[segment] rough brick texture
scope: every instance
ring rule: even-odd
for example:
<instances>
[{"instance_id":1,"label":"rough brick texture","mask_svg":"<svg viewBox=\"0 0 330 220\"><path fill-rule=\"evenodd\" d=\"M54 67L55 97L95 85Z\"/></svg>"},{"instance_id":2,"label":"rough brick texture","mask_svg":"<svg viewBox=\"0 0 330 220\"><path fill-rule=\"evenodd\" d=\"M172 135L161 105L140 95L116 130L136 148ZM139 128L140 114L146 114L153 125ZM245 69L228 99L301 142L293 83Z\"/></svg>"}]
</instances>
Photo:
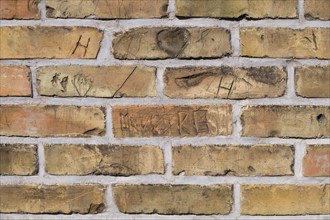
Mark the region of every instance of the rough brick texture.
<instances>
[{"instance_id":1,"label":"rough brick texture","mask_svg":"<svg viewBox=\"0 0 330 220\"><path fill-rule=\"evenodd\" d=\"M113 130L115 137L149 137L166 136L173 137L196 136L206 136L229 135L232 131L232 124L231 120L232 114L230 105L203 105L181 106L169 106L119 106L113 107Z\"/></svg>"},{"instance_id":2,"label":"rough brick texture","mask_svg":"<svg viewBox=\"0 0 330 220\"><path fill-rule=\"evenodd\" d=\"M129 18L158 18L163 17L167 15L167 6L168 0L132 0L128 1L116 0L96 0L80 1L46 0L47 14L48 17L63 18L86 18L90 17L102 19Z\"/></svg>"},{"instance_id":3,"label":"rough brick texture","mask_svg":"<svg viewBox=\"0 0 330 220\"><path fill-rule=\"evenodd\" d=\"M227 214L231 211L232 197L232 186L228 185L212 185L208 186L188 185L115 185L112 187L114 199L119 211L126 213L148 213L171 214L203 214L207 215L216 214Z\"/></svg>"},{"instance_id":4,"label":"rough brick texture","mask_svg":"<svg viewBox=\"0 0 330 220\"><path fill-rule=\"evenodd\" d=\"M52 186L42 185L1 185L0 188L1 197L0 206L0 211L4 213L15 213L19 212L28 213L65 213L63 214L78 213L84 214L91 213L98 213L103 211L105 207L104 197L105 191L104 187L100 185L56 185Z\"/></svg>"},{"instance_id":5,"label":"rough brick texture","mask_svg":"<svg viewBox=\"0 0 330 220\"><path fill-rule=\"evenodd\" d=\"M309 20L315 19L326 20L330 20L330 1L328 0L305 0L304 2L304 6L305 18Z\"/></svg>"},{"instance_id":6,"label":"rough brick texture","mask_svg":"<svg viewBox=\"0 0 330 220\"><path fill-rule=\"evenodd\" d=\"M45 145L46 168L46 172L55 175L81 175L96 174L125 176L143 174L149 174L153 173L164 174L164 163L162 150L159 147L145 146L140 147L136 146L118 146L96 145Z\"/></svg>"},{"instance_id":7,"label":"rough brick texture","mask_svg":"<svg viewBox=\"0 0 330 220\"><path fill-rule=\"evenodd\" d=\"M251 19L274 18L296 18L298 14L297 13L297 0L261 0L236 0L232 1L224 0L183 0L176 0L176 15L182 17L213 17L218 18L237 19L244 18Z\"/></svg>"},{"instance_id":8,"label":"rough brick texture","mask_svg":"<svg viewBox=\"0 0 330 220\"><path fill-rule=\"evenodd\" d=\"M285 28L244 28L240 30L241 52L241 56L250 57L263 57L286 58L309 58L330 59L330 54L328 48L330 44L330 28L306 28L301 30Z\"/></svg>"},{"instance_id":9,"label":"rough brick texture","mask_svg":"<svg viewBox=\"0 0 330 220\"><path fill-rule=\"evenodd\" d=\"M39 19L40 17L39 9L38 8L38 4L40 0L1 0L0 5L0 19Z\"/></svg>"},{"instance_id":10,"label":"rough brick texture","mask_svg":"<svg viewBox=\"0 0 330 220\"><path fill-rule=\"evenodd\" d=\"M295 86L297 95L304 97L310 97L329 98L330 96L330 66L328 65L329 66L324 66L320 67L316 66L308 66L300 67L296 69L295 78Z\"/></svg>"},{"instance_id":11,"label":"rough brick texture","mask_svg":"<svg viewBox=\"0 0 330 220\"><path fill-rule=\"evenodd\" d=\"M177 220L198 219L329 219L330 135L330 0L0 0L0 219L70 220L131 219L173 219Z\"/></svg>"},{"instance_id":12,"label":"rough brick texture","mask_svg":"<svg viewBox=\"0 0 330 220\"><path fill-rule=\"evenodd\" d=\"M1 33L0 38L0 59L16 59L47 58L96 58L100 45L101 40L103 35L101 31L94 28L86 27L49 27L31 26L25 27L1 27L0 30Z\"/></svg>"},{"instance_id":13,"label":"rough brick texture","mask_svg":"<svg viewBox=\"0 0 330 220\"><path fill-rule=\"evenodd\" d=\"M235 68L224 66L220 68L210 67L200 67L170 68L165 71L164 81L166 86L164 91L166 95L172 98L223 98L234 99L253 98L278 97L283 95L286 87L286 73L283 68L271 67L262 67L258 68L254 67L248 68Z\"/></svg>"},{"instance_id":14,"label":"rough brick texture","mask_svg":"<svg viewBox=\"0 0 330 220\"><path fill-rule=\"evenodd\" d=\"M37 165L38 165L37 154L37 149L35 145L12 144L0 144L0 175L32 175L36 174L38 170Z\"/></svg>"},{"instance_id":15,"label":"rough brick texture","mask_svg":"<svg viewBox=\"0 0 330 220\"><path fill-rule=\"evenodd\" d=\"M303 172L304 176L314 176L312 177L321 176L330 176L330 144L326 145L310 145L307 147L307 151L305 157L304 155L303 164Z\"/></svg>"},{"instance_id":16,"label":"rough brick texture","mask_svg":"<svg viewBox=\"0 0 330 220\"><path fill-rule=\"evenodd\" d=\"M113 52L115 57L119 59L154 59L177 58L215 58L224 56L231 53L230 34L228 30L221 28L195 28L191 27L185 28L145 28L131 29L124 32L120 32L115 34L113 42Z\"/></svg>"},{"instance_id":17,"label":"rough brick texture","mask_svg":"<svg viewBox=\"0 0 330 220\"><path fill-rule=\"evenodd\" d=\"M200 175L223 176L227 175L242 176L268 176L289 175L293 175L294 156L294 152L291 146L277 145L232 146L220 145L195 147L186 145L173 148L172 156L173 158L173 174L194 175ZM259 155L256 158L255 155Z\"/></svg>"},{"instance_id":18,"label":"rough brick texture","mask_svg":"<svg viewBox=\"0 0 330 220\"><path fill-rule=\"evenodd\" d=\"M26 66L1 65L0 66L0 96L31 96L32 93L30 73L30 69Z\"/></svg>"},{"instance_id":19,"label":"rough brick texture","mask_svg":"<svg viewBox=\"0 0 330 220\"><path fill-rule=\"evenodd\" d=\"M285 215L328 214L330 213L330 185L309 185L243 185L241 188L241 214L252 215Z\"/></svg>"},{"instance_id":20,"label":"rough brick texture","mask_svg":"<svg viewBox=\"0 0 330 220\"><path fill-rule=\"evenodd\" d=\"M242 111L241 119L243 127L242 134L243 136L266 137L287 137L310 138L330 137L330 107L324 106L245 106Z\"/></svg>"},{"instance_id":21,"label":"rough brick texture","mask_svg":"<svg viewBox=\"0 0 330 220\"><path fill-rule=\"evenodd\" d=\"M0 108L0 135L9 136L31 136L35 137L50 136L88 136L103 135L105 127L104 116L102 109L94 107L84 107L62 106L30 106L26 105L22 106L14 105L2 105Z\"/></svg>"},{"instance_id":22,"label":"rough brick texture","mask_svg":"<svg viewBox=\"0 0 330 220\"><path fill-rule=\"evenodd\" d=\"M58 96L65 97L69 96L76 97L106 97L110 98L127 97L136 97L155 96L156 94L155 86L156 74L156 69L150 67L128 66L98 67L94 66L61 66L57 67L45 67L38 69L38 74L37 78L38 86L38 90L41 95L50 96Z\"/></svg>"}]
</instances>

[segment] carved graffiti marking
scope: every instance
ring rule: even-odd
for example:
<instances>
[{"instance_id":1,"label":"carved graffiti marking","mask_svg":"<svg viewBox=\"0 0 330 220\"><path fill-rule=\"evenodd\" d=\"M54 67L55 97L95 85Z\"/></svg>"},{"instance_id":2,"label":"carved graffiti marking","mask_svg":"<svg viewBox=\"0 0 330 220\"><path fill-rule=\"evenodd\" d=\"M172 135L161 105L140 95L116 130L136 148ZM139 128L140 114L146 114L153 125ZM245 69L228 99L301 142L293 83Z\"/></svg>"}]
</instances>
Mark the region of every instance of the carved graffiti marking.
<instances>
[{"instance_id":1,"label":"carved graffiti marking","mask_svg":"<svg viewBox=\"0 0 330 220\"><path fill-rule=\"evenodd\" d=\"M93 82L91 78L89 78L86 76L82 74L79 74L75 75L73 80L71 81L74 86L74 87L79 95L80 96L86 96L90 90L93 86Z\"/></svg>"},{"instance_id":2,"label":"carved graffiti marking","mask_svg":"<svg viewBox=\"0 0 330 220\"><path fill-rule=\"evenodd\" d=\"M231 123L227 124L231 119L231 107L228 105L214 105L208 106L198 105L196 106L138 106L122 107L118 106L113 108L113 114L114 116L113 125L115 136L128 137L169 136L185 136L212 135L225 133L226 135L231 129Z\"/></svg>"},{"instance_id":3,"label":"carved graffiti marking","mask_svg":"<svg viewBox=\"0 0 330 220\"><path fill-rule=\"evenodd\" d=\"M72 55L76 53L77 49L80 47L84 48L84 55L83 55L85 58L85 54L86 56L87 51L91 38L89 37L87 41L86 45L85 45L81 43L82 37L82 35L80 35L75 47L73 50Z\"/></svg>"}]
</instances>

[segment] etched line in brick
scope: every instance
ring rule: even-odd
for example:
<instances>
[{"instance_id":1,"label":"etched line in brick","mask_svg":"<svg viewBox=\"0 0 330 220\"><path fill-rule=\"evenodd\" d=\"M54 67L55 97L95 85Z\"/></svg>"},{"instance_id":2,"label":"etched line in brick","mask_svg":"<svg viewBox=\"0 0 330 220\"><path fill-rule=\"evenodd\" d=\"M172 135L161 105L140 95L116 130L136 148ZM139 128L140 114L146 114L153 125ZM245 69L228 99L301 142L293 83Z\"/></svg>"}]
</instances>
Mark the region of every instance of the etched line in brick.
<instances>
[{"instance_id":1,"label":"etched line in brick","mask_svg":"<svg viewBox=\"0 0 330 220\"><path fill-rule=\"evenodd\" d=\"M51 66L39 68L37 72L37 89L40 95L48 96L71 97L105 97L110 98L155 96L156 92L155 86L156 82L156 68L152 67L138 66L76 66Z\"/></svg>"},{"instance_id":2,"label":"etched line in brick","mask_svg":"<svg viewBox=\"0 0 330 220\"><path fill-rule=\"evenodd\" d=\"M231 105L203 105L181 106L168 106L117 106L113 107L113 130L116 137L134 137L171 136L175 137L194 136L207 136L228 135L232 132L231 117Z\"/></svg>"},{"instance_id":3,"label":"etched line in brick","mask_svg":"<svg viewBox=\"0 0 330 220\"><path fill-rule=\"evenodd\" d=\"M281 96L285 93L287 75L284 68L274 67L256 67L244 68L223 66L221 67L191 67L172 68L167 68L164 75L165 87L165 95L166 95L172 98L222 98L233 99L252 98L275 97Z\"/></svg>"}]
</instances>

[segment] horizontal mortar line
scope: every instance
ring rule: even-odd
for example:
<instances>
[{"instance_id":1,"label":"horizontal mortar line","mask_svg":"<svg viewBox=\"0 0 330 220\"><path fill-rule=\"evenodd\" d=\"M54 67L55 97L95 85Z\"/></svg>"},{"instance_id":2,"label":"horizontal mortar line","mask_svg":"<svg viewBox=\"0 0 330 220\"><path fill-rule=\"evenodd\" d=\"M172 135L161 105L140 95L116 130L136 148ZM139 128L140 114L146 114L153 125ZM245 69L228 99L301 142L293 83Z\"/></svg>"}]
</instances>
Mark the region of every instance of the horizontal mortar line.
<instances>
[{"instance_id":1,"label":"horizontal mortar line","mask_svg":"<svg viewBox=\"0 0 330 220\"><path fill-rule=\"evenodd\" d=\"M208 59L169 59L147 60L120 60L116 59L106 60L105 61L97 59L18 59L20 60L14 59L0 60L0 64L36 65L36 67L47 66L75 65L94 66L107 66L130 65L143 65L159 67L168 67L191 66L233 66L237 67L268 66L285 66L289 64L287 63L292 63L298 66L301 65L328 65L330 62L329 60L309 59L301 59L279 58L263 58L241 57L222 57L224 58Z\"/></svg>"},{"instance_id":2,"label":"horizontal mortar line","mask_svg":"<svg viewBox=\"0 0 330 220\"><path fill-rule=\"evenodd\" d=\"M70 66L74 65L87 66L105 66L103 67L112 66L148 66L161 68L172 67L180 67L191 66L195 67L204 66L219 67L223 66L240 67L252 67L273 66L284 67L291 63L294 67L306 65L311 66L320 66L329 65L329 60L306 59L298 60L278 59L264 58L246 58L228 57L226 58L217 59L211 60L180 60L176 59L160 60L110 60L112 61L104 60L58 60L43 60L39 59L23 60L1 60L0 64L11 65L33 65L37 67L37 68L47 66Z\"/></svg>"},{"instance_id":3,"label":"horizontal mortar line","mask_svg":"<svg viewBox=\"0 0 330 220\"><path fill-rule=\"evenodd\" d=\"M94 19L54 18L47 18L44 20L1 20L1 26L27 26L31 25L46 26L80 26L103 27L118 27L124 29L138 27L144 27L153 26L157 27L162 26L171 26L175 27L180 26L191 26L210 27L215 26L227 28L232 25L238 24L241 27L248 27L252 26L259 27L292 27L296 28L315 27L328 27L328 22L320 20L307 20L304 22L302 24L298 18L294 19L271 19L249 20L244 19L237 21L213 18L208 18L196 18L180 19L176 18L172 19L167 18L159 19L155 18L145 19L107 19L109 20Z\"/></svg>"},{"instance_id":4,"label":"horizontal mortar line","mask_svg":"<svg viewBox=\"0 0 330 220\"><path fill-rule=\"evenodd\" d=\"M228 136L206 137L207 136L201 137L160 137L138 138L119 138L97 137L85 138L63 137L42 137L38 138L26 137L14 137L0 136L0 143L12 143L33 144L37 143L52 144L79 144L102 145L131 145L138 146L147 145L162 146L166 143L172 146L187 144L194 146L211 145L220 145L227 144L225 145L233 144L237 145L266 144L285 144L290 145L297 144L303 141L308 144L329 144L329 138L317 139L310 139L286 138L288 139L280 138L265 138L243 137Z\"/></svg>"},{"instance_id":5,"label":"horizontal mortar line","mask_svg":"<svg viewBox=\"0 0 330 220\"><path fill-rule=\"evenodd\" d=\"M81 176L54 176L45 174L45 176L1 176L1 184L27 184L31 183L48 185L53 184L100 184L109 186L113 184L171 184L178 185L183 184L192 185L196 184L201 185L226 184L232 184L236 183L243 184L330 184L329 177L305 177L285 176L267 177L263 176L251 177L221 176L172 176L169 178L164 175L157 175L153 174L147 175L140 175L125 177L100 175L98 176L93 175Z\"/></svg>"},{"instance_id":6,"label":"horizontal mortar line","mask_svg":"<svg viewBox=\"0 0 330 220\"><path fill-rule=\"evenodd\" d=\"M110 212L112 213L92 214L87 214L81 215L77 214L63 215L57 214L51 215L39 214L35 215L29 214L0 214L1 220L9 220L36 219L40 219L44 220L45 219L49 220L56 219L66 219L81 220L85 219L92 220L105 220L114 219L137 220L153 220L157 219L168 220L173 220L174 217L177 220L189 220L196 219L196 215L175 215L173 214L169 215L147 214L132 214L116 213ZM220 218L226 220L230 220L237 219L234 215L198 215L198 219L203 220L217 219ZM314 218L309 218L311 220Z\"/></svg>"},{"instance_id":7,"label":"horizontal mortar line","mask_svg":"<svg viewBox=\"0 0 330 220\"><path fill-rule=\"evenodd\" d=\"M88 106L125 106L138 105L142 106L165 105L199 105L230 104L234 104L239 106L256 105L282 105L286 106L293 105L300 105L305 106L312 105L316 105L329 106L329 98L310 98L288 97L267 98L259 99L244 99L240 100L224 99L217 98L213 99L176 99L152 97L144 98L100 98L88 97L84 98L76 97L52 97L40 96L34 98L12 97L0 97L0 103L3 105L36 105L40 104L45 105L65 105Z\"/></svg>"},{"instance_id":8,"label":"horizontal mortar line","mask_svg":"<svg viewBox=\"0 0 330 220\"><path fill-rule=\"evenodd\" d=\"M217 219L232 220L237 219L235 220L255 219L266 220L264 219L277 220L284 220L282 219L291 220L319 220L321 219L328 220L330 215L307 215L285 216L287 215L279 216L246 216L248 215L235 216L231 214L229 215L174 215L169 215L147 214L129 214L109 212L97 214L72 214L68 215L58 214L0 214L1 220L8 220L37 219L45 219L50 220L65 219L82 220L86 219L91 220L105 220L114 219L137 220L153 220L157 219L166 220L194 220L192 219L204 220Z\"/></svg>"}]
</instances>

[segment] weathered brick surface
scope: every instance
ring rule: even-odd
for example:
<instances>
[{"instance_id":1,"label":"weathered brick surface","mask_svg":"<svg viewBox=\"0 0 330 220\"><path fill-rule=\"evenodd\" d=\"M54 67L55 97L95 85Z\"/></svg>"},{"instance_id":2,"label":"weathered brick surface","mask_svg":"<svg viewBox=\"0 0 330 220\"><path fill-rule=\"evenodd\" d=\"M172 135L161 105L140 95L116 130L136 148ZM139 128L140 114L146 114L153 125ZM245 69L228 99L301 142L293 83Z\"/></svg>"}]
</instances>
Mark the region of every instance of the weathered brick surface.
<instances>
[{"instance_id":1,"label":"weathered brick surface","mask_svg":"<svg viewBox=\"0 0 330 220\"><path fill-rule=\"evenodd\" d=\"M113 107L112 118L113 116L113 130L115 137L121 138L124 137L148 137L167 136L174 137L197 136L206 136L229 135L232 131L232 120L231 105L200 105L180 106L166 105L164 106L117 106Z\"/></svg>"},{"instance_id":2,"label":"weathered brick surface","mask_svg":"<svg viewBox=\"0 0 330 220\"><path fill-rule=\"evenodd\" d=\"M330 185L304 185L241 185L241 214L250 215L285 215L328 214L330 213Z\"/></svg>"},{"instance_id":3,"label":"weathered brick surface","mask_svg":"<svg viewBox=\"0 0 330 220\"><path fill-rule=\"evenodd\" d=\"M180 27L176 28L162 27L157 27L153 28L143 28L131 29L123 32L116 33L113 40L113 52L116 59L154 59L177 58L215 58L224 56L231 53L230 34L228 30L221 28L200 28L186 27L188 28Z\"/></svg>"},{"instance_id":4,"label":"weathered brick surface","mask_svg":"<svg viewBox=\"0 0 330 220\"><path fill-rule=\"evenodd\" d=\"M54 67L51 66L38 69L37 78L39 94L47 96L58 96L65 97L69 96L88 97L106 97L110 98L119 97L136 97L155 96L156 94L155 84L156 78L156 68L151 67L129 66L113 66L109 67L91 66L58 66Z\"/></svg>"},{"instance_id":5,"label":"weathered brick surface","mask_svg":"<svg viewBox=\"0 0 330 220\"><path fill-rule=\"evenodd\" d=\"M48 17L63 18L86 18L91 17L101 19L129 18L159 18L163 17L167 15L167 10L168 0L131 0L127 1L117 0L97 0L81 1L73 0L75 1L52 0L46 0L47 14Z\"/></svg>"},{"instance_id":6,"label":"weathered brick surface","mask_svg":"<svg viewBox=\"0 0 330 220\"><path fill-rule=\"evenodd\" d=\"M26 66L0 65L0 96L31 96L31 88L30 69Z\"/></svg>"},{"instance_id":7,"label":"weathered brick surface","mask_svg":"<svg viewBox=\"0 0 330 220\"><path fill-rule=\"evenodd\" d=\"M176 0L176 15L184 17L210 17L221 18L238 19L243 17L248 19L277 18L297 18L298 15L297 10L297 0L261 0L231 0L233 1L223 0Z\"/></svg>"},{"instance_id":8,"label":"weathered brick surface","mask_svg":"<svg viewBox=\"0 0 330 220\"><path fill-rule=\"evenodd\" d=\"M113 185L112 187L114 200L120 212L129 213L147 213L170 214L201 214L205 215L218 214L230 214L232 203L232 187L229 185L211 185L207 186L189 185Z\"/></svg>"},{"instance_id":9,"label":"weathered brick surface","mask_svg":"<svg viewBox=\"0 0 330 220\"><path fill-rule=\"evenodd\" d=\"M96 58L99 49L103 34L101 31L90 27L52 27L30 26L16 27L0 27L0 51L1 49L0 59L49 58Z\"/></svg>"},{"instance_id":10,"label":"weathered brick surface","mask_svg":"<svg viewBox=\"0 0 330 220\"><path fill-rule=\"evenodd\" d=\"M330 66L328 65L326 66L305 66L296 68L295 73L295 84L296 94L303 97L317 97L326 98L330 97Z\"/></svg>"},{"instance_id":11,"label":"weathered brick surface","mask_svg":"<svg viewBox=\"0 0 330 220\"><path fill-rule=\"evenodd\" d=\"M100 145L47 145L45 148L46 172L50 174L59 175L83 175L94 174L126 176L133 175L149 174L153 173L162 174L164 173L164 164L163 153L161 149L157 147L147 146L122 146Z\"/></svg>"},{"instance_id":12,"label":"weathered brick surface","mask_svg":"<svg viewBox=\"0 0 330 220\"><path fill-rule=\"evenodd\" d=\"M16 144L0 144L0 175L33 175L37 173L38 169L37 164L38 166L37 157L37 149L36 145Z\"/></svg>"},{"instance_id":13,"label":"weathered brick surface","mask_svg":"<svg viewBox=\"0 0 330 220\"><path fill-rule=\"evenodd\" d=\"M280 28L242 28L240 31L241 56L250 57L297 58L309 58L330 59L330 54L328 49L330 45L330 28L307 28L299 30L300 29Z\"/></svg>"},{"instance_id":14,"label":"weathered brick surface","mask_svg":"<svg viewBox=\"0 0 330 220\"><path fill-rule=\"evenodd\" d=\"M0 212L7 213L52 213L56 214L61 213L67 214L76 213L80 213L82 214L103 212L105 205L104 197L105 191L104 187L100 185L90 185L84 184L82 185L0 185L0 192L1 196L0 205Z\"/></svg>"},{"instance_id":15,"label":"weathered brick surface","mask_svg":"<svg viewBox=\"0 0 330 220\"><path fill-rule=\"evenodd\" d=\"M45 106L23 105L2 105L0 108L0 135L9 136L31 136L35 137L52 136L89 136L102 135L105 131L105 123L104 121L105 117L103 112L100 108L94 107L59 106Z\"/></svg>"},{"instance_id":16,"label":"weathered brick surface","mask_svg":"<svg viewBox=\"0 0 330 220\"><path fill-rule=\"evenodd\" d=\"M164 75L165 87L165 95L166 95L172 98L225 98L232 99L253 98L276 97L282 96L284 94L286 86L286 73L283 68L273 67L234 68L232 67L224 66L222 67L194 67L172 68L167 68Z\"/></svg>"},{"instance_id":17,"label":"weathered brick surface","mask_svg":"<svg viewBox=\"0 0 330 220\"><path fill-rule=\"evenodd\" d=\"M186 176L197 175L224 176L224 175L245 176L268 176L289 175L293 175L294 155L294 151L292 147L287 145L265 145L255 145L251 146L245 145L212 145L196 147L186 145L184 146L174 147L172 151L173 165L173 174L177 175L183 172Z\"/></svg>"},{"instance_id":18,"label":"weathered brick surface","mask_svg":"<svg viewBox=\"0 0 330 220\"><path fill-rule=\"evenodd\" d=\"M266 137L284 137L291 138L289 137L302 138L311 138L330 137L330 107L324 106L247 106L242 109L241 119L243 127L242 134L243 136Z\"/></svg>"},{"instance_id":19,"label":"weathered brick surface","mask_svg":"<svg viewBox=\"0 0 330 220\"><path fill-rule=\"evenodd\" d=\"M40 0L1 0L0 5L0 19L39 19L40 17L38 6Z\"/></svg>"},{"instance_id":20,"label":"weathered brick surface","mask_svg":"<svg viewBox=\"0 0 330 220\"><path fill-rule=\"evenodd\" d=\"M312 177L321 176L330 176L330 144L326 145L308 145L306 155L304 156L303 163L303 172L304 176L314 176Z\"/></svg>"},{"instance_id":21,"label":"weathered brick surface","mask_svg":"<svg viewBox=\"0 0 330 220\"><path fill-rule=\"evenodd\" d=\"M315 19L326 20L330 20L330 1L328 0L305 0L304 2L304 6L305 18L309 20Z\"/></svg>"}]
</instances>

